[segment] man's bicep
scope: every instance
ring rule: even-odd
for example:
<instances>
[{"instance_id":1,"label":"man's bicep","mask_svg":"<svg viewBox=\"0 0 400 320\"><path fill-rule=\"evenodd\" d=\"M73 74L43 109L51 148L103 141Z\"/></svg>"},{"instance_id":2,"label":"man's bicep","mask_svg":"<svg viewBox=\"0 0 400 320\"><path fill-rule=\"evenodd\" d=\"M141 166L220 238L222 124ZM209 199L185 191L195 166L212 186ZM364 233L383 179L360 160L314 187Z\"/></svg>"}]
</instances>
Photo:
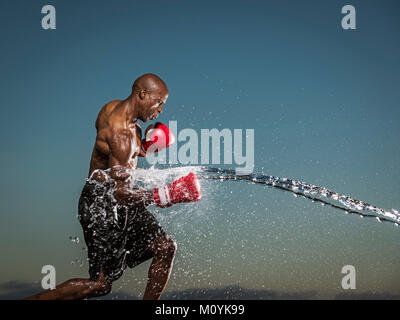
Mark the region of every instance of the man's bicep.
<instances>
[{"instance_id":1,"label":"man's bicep","mask_svg":"<svg viewBox=\"0 0 400 320\"><path fill-rule=\"evenodd\" d=\"M109 146L107 142L98 138L97 138L95 146L96 150L100 153L104 155L108 155L110 154L110 150Z\"/></svg>"},{"instance_id":2,"label":"man's bicep","mask_svg":"<svg viewBox=\"0 0 400 320\"><path fill-rule=\"evenodd\" d=\"M110 149L109 162L109 167L112 167L116 165L126 165L131 157L132 151L132 139L129 132L125 132L125 130L122 130L118 132L113 132L108 139L108 144Z\"/></svg>"}]
</instances>

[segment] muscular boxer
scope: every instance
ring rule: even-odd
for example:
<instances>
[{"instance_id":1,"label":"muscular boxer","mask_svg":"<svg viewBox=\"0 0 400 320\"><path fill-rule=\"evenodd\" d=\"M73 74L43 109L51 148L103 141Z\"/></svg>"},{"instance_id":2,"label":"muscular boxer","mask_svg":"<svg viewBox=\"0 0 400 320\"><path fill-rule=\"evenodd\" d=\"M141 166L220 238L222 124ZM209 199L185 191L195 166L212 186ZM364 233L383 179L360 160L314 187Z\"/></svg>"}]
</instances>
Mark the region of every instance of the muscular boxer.
<instances>
[{"instance_id":1,"label":"muscular boxer","mask_svg":"<svg viewBox=\"0 0 400 320\"><path fill-rule=\"evenodd\" d=\"M197 178L193 173L179 179L168 186L147 190L132 188L129 183L131 170L136 169L138 156L143 157L167 147L176 140L165 124L158 123L148 126L144 139L138 120L145 122L157 118L168 98L168 89L164 82L155 74L145 74L134 82L131 95L125 100L115 100L105 105L101 110L96 121L97 137L92 153L88 178L79 200L78 216L83 229L84 236L88 249L89 271L90 279L71 279L59 285L53 290L49 290L31 297L27 299L81 299L104 295L110 292L113 281L121 277L126 267L133 267L153 257L148 276L148 281L143 299L159 299L167 284L171 271L176 250L176 242L166 234L155 218L145 207L151 203L161 207L168 207L176 203L198 201L201 197L201 191Z\"/></svg>"}]
</instances>

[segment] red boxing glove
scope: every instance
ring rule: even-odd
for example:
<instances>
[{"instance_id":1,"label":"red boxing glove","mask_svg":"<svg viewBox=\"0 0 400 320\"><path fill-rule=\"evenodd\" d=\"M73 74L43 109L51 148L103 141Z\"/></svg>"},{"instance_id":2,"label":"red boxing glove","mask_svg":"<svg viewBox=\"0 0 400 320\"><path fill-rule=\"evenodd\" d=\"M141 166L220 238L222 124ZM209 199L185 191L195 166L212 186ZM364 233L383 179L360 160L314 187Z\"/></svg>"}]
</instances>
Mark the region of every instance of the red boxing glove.
<instances>
[{"instance_id":1,"label":"red boxing glove","mask_svg":"<svg viewBox=\"0 0 400 320\"><path fill-rule=\"evenodd\" d=\"M182 177L171 184L171 185L160 188L153 189L153 195L156 206L164 208L169 207L176 203L191 202L198 202L201 198L201 189L199 181L197 177L194 173L190 173L189 175Z\"/></svg>"},{"instance_id":2,"label":"red boxing glove","mask_svg":"<svg viewBox=\"0 0 400 320\"><path fill-rule=\"evenodd\" d=\"M148 154L152 154L168 147L175 142L175 137L168 127L164 124L157 122L155 126L148 131L146 135L146 140L142 141L141 147L141 151L139 155L140 157L144 157Z\"/></svg>"}]
</instances>

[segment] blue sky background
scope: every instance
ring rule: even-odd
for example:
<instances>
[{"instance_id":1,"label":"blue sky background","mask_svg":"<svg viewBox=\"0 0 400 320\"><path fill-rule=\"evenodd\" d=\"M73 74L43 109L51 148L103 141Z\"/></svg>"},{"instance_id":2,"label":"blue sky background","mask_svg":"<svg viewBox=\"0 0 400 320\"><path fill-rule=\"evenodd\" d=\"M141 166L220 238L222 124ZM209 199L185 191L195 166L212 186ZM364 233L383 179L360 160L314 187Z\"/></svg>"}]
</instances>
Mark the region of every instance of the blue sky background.
<instances>
[{"instance_id":1,"label":"blue sky background","mask_svg":"<svg viewBox=\"0 0 400 320\"><path fill-rule=\"evenodd\" d=\"M2 47L0 54L1 148L1 180L0 235L2 255L0 282L15 281L30 284L41 279L41 267L48 263L56 266L58 283L77 276L87 277L87 268L70 264L74 259L85 260L84 244L75 245L68 240L69 235L83 237L76 215L78 198L86 176L95 136L94 122L101 107L110 100L127 98L134 79L144 73L151 72L163 77L171 93L160 121L178 120L178 128L255 129L255 172L301 180L325 187L386 209L399 208L400 175L399 118L400 83L399 6L397 1L167 1L17 1L2 0L0 6L0 32ZM169 211L154 211L166 229L179 243L174 271L167 289L177 291L189 288L218 288L235 285L251 289L290 292L317 291L323 298L342 293L340 268L349 263L357 269L357 293L368 291L400 295L400 233L396 226L351 216L272 189L231 182L205 182L203 186L205 197L197 204L180 205ZM149 262L125 274L113 289L139 295L143 293ZM41 28L41 7L46 4L53 4L57 11L57 29L49 32ZM343 30L341 8L352 3L357 11L357 30Z\"/></svg>"}]
</instances>

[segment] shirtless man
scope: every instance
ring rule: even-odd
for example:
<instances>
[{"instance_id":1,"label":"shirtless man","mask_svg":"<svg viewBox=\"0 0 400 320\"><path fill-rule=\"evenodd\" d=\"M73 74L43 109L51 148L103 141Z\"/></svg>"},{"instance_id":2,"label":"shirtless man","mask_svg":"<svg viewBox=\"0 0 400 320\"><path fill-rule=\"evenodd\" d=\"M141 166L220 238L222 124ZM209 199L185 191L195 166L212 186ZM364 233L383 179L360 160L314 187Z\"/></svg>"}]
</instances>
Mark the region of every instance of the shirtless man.
<instances>
[{"instance_id":1,"label":"shirtless man","mask_svg":"<svg viewBox=\"0 0 400 320\"><path fill-rule=\"evenodd\" d=\"M150 190L137 189L130 186L130 170L135 169L137 165L137 157L156 152L174 143L174 136L164 124L157 123L148 127L146 131L146 139L142 139L142 132L138 120L145 122L157 118L168 98L168 89L164 82L155 74L145 74L134 82L131 95L125 100L115 100L105 105L101 110L96 121L97 135L91 158L88 178L79 201L79 216L88 250L90 279L71 279L59 285L53 290L43 292L26 299L84 299L108 294L111 290L112 281L119 279L127 266L131 268L149 259L153 258L148 275L148 282L143 299L159 299L167 284L171 271L176 250L176 242L166 234L155 218L145 207L151 203L161 207L168 207L176 203L198 201L201 197L201 190L197 177L192 173L167 186Z\"/></svg>"}]
</instances>

